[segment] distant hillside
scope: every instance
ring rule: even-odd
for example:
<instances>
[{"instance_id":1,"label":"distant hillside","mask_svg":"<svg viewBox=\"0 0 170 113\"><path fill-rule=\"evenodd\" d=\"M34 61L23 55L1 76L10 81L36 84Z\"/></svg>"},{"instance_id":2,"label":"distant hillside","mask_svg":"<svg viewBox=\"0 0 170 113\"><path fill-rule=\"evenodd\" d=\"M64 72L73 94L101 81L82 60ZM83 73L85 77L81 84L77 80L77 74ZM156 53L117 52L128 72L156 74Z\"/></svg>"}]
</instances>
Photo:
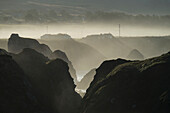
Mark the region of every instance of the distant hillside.
<instances>
[{"instance_id":1,"label":"distant hillside","mask_svg":"<svg viewBox=\"0 0 170 113\"><path fill-rule=\"evenodd\" d=\"M49 47L53 50L60 50L66 53L66 54L70 60L77 71L87 71L87 72L93 68L97 67L99 66L101 62L102 62L107 58L104 55L92 46L87 45L89 44L81 43L73 39L66 39L60 40L62 39L52 40L45 40L39 39L38 41L45 44L49 45Z\"/></svg>"},{"instance_id":2,"label":"distant hillside","mask_svg":"<svg viewBox=\"0 0 170 113\"><path fill-rule=\"evenodd\" d=\"M119 40L127 45L132 48L139 50L146 58L160 55L169 51L170 49L170 40L169 36L160 36L154 37L154 36L152 37L125 37L119 38Z\"/></svg>"},{"instance_id":3,"label":"distant hillside","mask_svg":"<svg viewBox=\"0 0 170 113\"><path fill-rule=\"evenodd\" d=\"M95 35L90 35L84 38L77 40L83 43L87 44L91 46L97 50L105 55L108 59L119 58L125 58L127 55L131 50L131 48L126 45L127 44L122 42L117 38L116 38L111 34L99 34Z\"/></svg>"},{"instance_id":4,"label":"distant hillside","mask_svg":"<svg viewBox=\"0 0 170 113\"><path fill-rule=\"evenodd\" d=\"M41 39L51 40L62 39L71 39L71 36L67 34L63 34L59 33L59 34L54 35L48 34L44 34L46 35L41 36Z\"/></svg>"}]
</instances>

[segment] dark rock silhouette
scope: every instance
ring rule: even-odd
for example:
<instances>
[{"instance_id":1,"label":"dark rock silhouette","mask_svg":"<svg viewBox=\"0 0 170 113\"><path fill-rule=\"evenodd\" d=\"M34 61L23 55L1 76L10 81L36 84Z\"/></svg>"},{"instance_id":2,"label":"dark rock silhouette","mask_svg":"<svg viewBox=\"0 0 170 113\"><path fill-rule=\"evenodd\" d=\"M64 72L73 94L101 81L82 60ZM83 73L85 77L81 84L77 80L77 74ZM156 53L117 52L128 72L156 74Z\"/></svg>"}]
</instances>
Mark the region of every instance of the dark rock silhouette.
<instances>
[{"instance_id":1,"label":"dark rock silhouette","mask_svg":"<svg viewBox=\"0 0 170 113\"><path fill-rule=\"evenodd\" d=\"M143 60L144 58L145 57L141 54L143 53L140 53L137 49L133 49L129 54L127 57L127 59L132 60Z\"/></svg>"},{"instance_id":2,"label":"dark rock silhouette","mask_svg":"<svg viewBox=\"0 0 170 113\"><path fill-rule=\"evenodd\" d=\"M19 66L5 50L0 49L0 93L0 112L3 113L46 113L42 108L36 98L32 91L32 87L25 74L23 71Z\"/></svg>"},{"instance_id":3,"label":"dark rock silhouette","mask_svg":"<svg viewBox=\"0 0 170 113\"><path fill-rule=\"evenodd\" d=\"M61 59L66 62L68 63L69 69L70 74L73 79L74 79L74 83L77 84L77 80L76 71L73 66L72 63L68 58L65 53L59 50L54 51L50 56L50 59L57 59L55 58Z\"/></svg>"},{"instance_id":4,"label":"dark rock silhouette","mask_svg":"<svg viewBox=\"0 0 170 113\"><path fill-rule=\"evenodd\" d=\"M40 44L37 40L28 38L23 38L21 37L17 34L12 34L9 39L8 42L8 51L12 53L17 53L21 52L24 48L30 48L34 49L39 52L46 56L49 56L52 52L48 46L44 44Z\"/></svg>"},{"instance_id":5,"label":"dark rock silhouette","mask_svg":"<svg viewBox=\"0 0 170 113\"><path fill-rule=\"evenodd\" d=\"M170 52L166 54L163 54L162 56L149 59L142 61L135 61L122 64L121 64L110 70L110 72L101 74L99 80L97 75L99 70L103 71L107 68L102 68L100 66L96 74L95 78L88 89L87 92L84 97L83 100L81 108L81 113L105 113L103 112L111 113L115 112L116 113L169 113L170 111L169 97L170 81L170 69L169 71L170 63ZM110 64L112 64L111 62L110 60ZM109 65L107 66L105 67L109 67Z\"/></svg>"},{"instance_id":6,"label":"dark rock silhouette","mask_svg":"<svg viewBox=\"0 0 170 113\"><path fill-rule=\"evenodd\" d=\"M96 69L93 69L87 73L82 79L80 82L79 81L76 88L78 89L87 90L87 88L91 85L89 84L93 81L94 77L95 73L96 75Z\"/></svg>"},{"instance_id":7,"label":"dark rock silhouette","mask_svg":"<svg viewBox=\"0 0 170 113\"><path fill-rule=\"evenodd\" d=\"M53 112L66 113L74 113L77 111L80 104L81 98L75 91L75 86L73 80L70 75L68 65L67 63L60 59L50 60L42 54L32 49L26 48L21 53L17 54L12 54L12 55L15 60L22 68L28 77L30 81L33 86L33 90L35 93L38 99L42 104L42 105L47 107L49 111Z\"/></svg>"}]
</instances>

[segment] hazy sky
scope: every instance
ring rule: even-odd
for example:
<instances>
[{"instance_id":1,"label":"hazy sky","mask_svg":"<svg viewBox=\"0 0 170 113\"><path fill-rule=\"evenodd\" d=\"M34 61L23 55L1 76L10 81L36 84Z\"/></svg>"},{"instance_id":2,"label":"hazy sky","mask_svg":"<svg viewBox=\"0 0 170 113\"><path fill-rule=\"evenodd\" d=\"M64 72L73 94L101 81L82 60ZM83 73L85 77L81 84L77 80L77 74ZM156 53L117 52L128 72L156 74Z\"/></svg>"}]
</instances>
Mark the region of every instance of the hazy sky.
<instances>
[{"instance_id":1,"label":"hazy sky","mask_svg":"<svg viewBox=\"0 0 170 113\"><path fill-rule=\"evenodd\" d=\"M54 4L55 6L56 4L56 8L60 8L66 6L80 7L85 8L88 10L96 10L115 11L121 11L130 13L134 13L151 14L170 14L170 0L0 0L0 10L4 9L8 9L9 10L10 8L17 9L36 8L36 7L39 8L41 7L48 8L52 7L55 8ZM36 3L53 4L53 6L47 5L37 4L33 4L32 2ZM69 11L69 7L65 7L67 11L68 9Z\"/></svg>"}]
</instances>

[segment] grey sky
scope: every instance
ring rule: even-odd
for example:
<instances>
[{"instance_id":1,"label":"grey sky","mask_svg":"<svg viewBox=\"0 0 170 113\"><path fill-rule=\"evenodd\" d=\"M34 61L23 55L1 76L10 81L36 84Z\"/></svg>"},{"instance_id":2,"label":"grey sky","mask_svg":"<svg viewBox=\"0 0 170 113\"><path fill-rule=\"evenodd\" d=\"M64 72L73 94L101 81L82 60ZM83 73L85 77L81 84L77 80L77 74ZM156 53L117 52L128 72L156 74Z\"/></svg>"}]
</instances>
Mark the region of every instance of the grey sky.
<instances>
[{"instance_id":1,"label":"grey sky","mask_svg":"<svg viewBox=\"0 0 170 113\"><path fill-rule=\"evenodd\" d=\"M28 1L32 1L34 2L51 4L62 5L77 7L82 6L80 7L84 7L88 9L95 10L115 11L121 11L131 13L154 14L170 14L170 0L0 0L0 10L4 9L8 9L13 8L13 9L22 8L20 9L28 8L32 5L28 3ZM34 8L36 7L34 4ZM36 6L39 8L40 6ZM46 7L44 6L42 6L42 7Z\"/></svg>"}]
</instances>

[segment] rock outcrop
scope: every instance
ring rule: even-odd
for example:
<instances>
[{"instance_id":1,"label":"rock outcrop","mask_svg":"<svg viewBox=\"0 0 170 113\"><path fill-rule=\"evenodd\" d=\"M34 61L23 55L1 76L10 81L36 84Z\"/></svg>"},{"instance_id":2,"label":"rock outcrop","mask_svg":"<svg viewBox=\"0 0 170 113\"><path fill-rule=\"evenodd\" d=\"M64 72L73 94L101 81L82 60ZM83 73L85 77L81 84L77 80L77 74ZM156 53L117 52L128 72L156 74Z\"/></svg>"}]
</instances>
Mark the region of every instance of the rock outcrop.
<instances>
[{"instance_id":1,"label":"rock outcrop","mask_svg":"<svg viewBox=\"0 0 170 113\"><path fill-rule=\"evenodd\" d=\"M32 91L32 87L24 72L19 66L5 50L0 49L0 93L0 112L3 113L46 113L46 111L42 109L42 107L35 96Z\"/></svg>"},{"instance_id":2,"label":"rock outcrop","mask_svg":"<svg viewBox=\"0 0 170 113\"><path fill-rule=\"evenodd\" d=\"M53 59L51 60L56 59L58 59L56 58L61 59L67 63L68 63L69 69L70 74L73 79L74 79L74 83L77 84L78 81L77 80L76 71L73 66L71 61L70 61L65 53L59 50L54 51L50 56L50 59Z\"/></svg>"},{"instance_id":3,"label":"rock outcrop","mask_svg":"<svg viewBox=\"0 0 170 113\"><path fill-rule=\"evenodd\" d=\"M127 57L127 59L132 60L144 60L144 55L143 57L142 53L140 53L137 49L133 49L129 54Z\"/></svg>"},{"instance_id":4,"label":"rock outcrop","mask_svg":"<svg viewBox=\"0 0 170 113\"><path fill-rule=\"evenodd\" d=\"M30 48L34 49L39 52L46 56L49 56L52 52L48 46L44 44L40 44L37 40L28 38L23 38L21 37L17 34L12 34L9 39L8 42L8 51L12 53L19 53L25 48Z\"/></svg>"},{"instance_id":5,"label":"rock outcrop","mask_svg":"<svg viewBox=\"0 0 170 113\"><path fill-rule=\"evenodd\" d=\"M81 108L81 112L79 113L105 113L103 112L111 113L115 112L116 113L169 113L170 111L169 97L170 83L170 69L169 71L170 63L170 52L166 54L163 54L162 56L149 59L142 61L136 61L124 63L116 66L106 73L102 73L102 71L106 70L110 66L108 65L105 66L106 68L99 67L94 79L87 91L86 95L84 96ZM99 69L101 69L100 70L100 80L98 76ZM112 62L109 63L112 64Z\"/></svg>"},{"instance_id":6,"label":"rock outcrop","mask_svg":"<svg viewBox=\"0 0 170 113\"><path fill-rule=\"evenodd\" d=\"M68 64L62 60L58 59L50 60L42 54L32 49L26 48L21 53L12 55L16 62L21 66L28 77L30 81L33 86L33 90L35 93L38 99L43 105L47 107L49 111L63 113L74 113L77 111L80 104L81 98L75 91L75 86L72 78L69 72Z\"/></svg>"}]
</instances>

